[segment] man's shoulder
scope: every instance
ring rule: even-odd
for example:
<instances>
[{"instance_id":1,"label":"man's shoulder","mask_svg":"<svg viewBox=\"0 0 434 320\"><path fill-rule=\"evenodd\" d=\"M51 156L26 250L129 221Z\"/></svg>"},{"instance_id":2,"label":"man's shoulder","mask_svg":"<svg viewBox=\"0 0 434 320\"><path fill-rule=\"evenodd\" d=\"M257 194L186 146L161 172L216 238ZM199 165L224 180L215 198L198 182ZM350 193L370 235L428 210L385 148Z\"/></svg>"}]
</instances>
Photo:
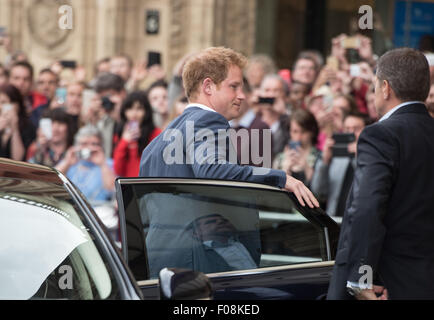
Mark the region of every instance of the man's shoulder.
<instances>
[{"instance_id":1,"label":"man's shoulder","mask_svg":"<svg viewBox=\"0 0 434 320\"><path fill-rule=\"evenodd\" d=\"M395 126L393 119L390 119L390 118L383 121L379 121L369 125L364 128L362 132L361 137L363 134L363 137L370 136L377 136L380 134L389 134L394 130L390 130Z\"/></svg>"},{"instance_id":2,"label":"man's shoulder","mask_svg":"<svg viewBox=\"0 0 434 320\"><path fill-rule=\"evenodd\" d=\"M407 135L408 132L420 130L427 122L432 122L432 118L430 118L425 109L424 110L425 106L421 104L412 104L403 107L399 109L389 117L381 121L376 122L366 127L363 131L367 134L378 134L382 133L392 137L396 135L400 136L403 134Z\"/></svg>"},{"instance_id":3,"label":"man's shoulder","mask_svg":"<svg viewBox=\"0 0 434 320\"><path fill-rule=\"evenodd\" d=\"M192 106L188 108L179 116L178 121L174 121L172 126L167 127L170 129L179 127L184 126L187 121L191 121L197 127L206 127L211 129L215 126L219 127L224 126L229 127L229 123L220 113L216 112L209 111L201 109L202 108Z\"/></svg>"}]
</instances>

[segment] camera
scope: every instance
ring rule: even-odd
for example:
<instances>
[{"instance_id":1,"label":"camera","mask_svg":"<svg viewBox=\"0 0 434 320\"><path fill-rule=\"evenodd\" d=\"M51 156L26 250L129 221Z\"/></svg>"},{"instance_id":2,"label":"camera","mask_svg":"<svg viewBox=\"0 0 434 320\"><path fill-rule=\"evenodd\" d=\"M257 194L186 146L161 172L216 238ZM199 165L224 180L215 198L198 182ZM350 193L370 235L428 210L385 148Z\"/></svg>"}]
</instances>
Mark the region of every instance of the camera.
<instances>
[{"instance_id":1,"label":"camera","mask_svg":"<svg viewBox=\"0 0 434 320\"><path fill-rule=\"evenodd\" d=\"M102 107L108 112L112 111L113 110L115 105L110 99L108 96L106 96L102 98Z\"/></svg>"},{"instance_id":2,"label":"camera","mask_svg":"<svg viewBox=\"0 0 434 320\"><path fill-rule=\"evenodd\" d=\"M271 97L259 97L258 100L258 104L268 104L273 105L275 101L275 98Z\"/></svg>"},{"instance_id":3,"label":"camera","mask_svg":"<svg viewBox=\"0 0 434 320\"><path fill-rule=\"evenodd\" d=\"M334 133L332 137L335 142L335 143L332 148L332 151L333 157L353 157L354 155L355 154L349 152L348 149L348 145L356 140L355 137L354 133Z\"/></svg>"},{"instance_id":4,"label":"camera","mask_svg":"<svg viewBox=\"0 0 434 320\"><path fill-rule=\"evenodd\" d=\"M90 149L86 148L84 148L78 151L77 152L77 157L81 160L87 160L91 157L91 153L92 153Z\"/></svg>"}]
</instances>

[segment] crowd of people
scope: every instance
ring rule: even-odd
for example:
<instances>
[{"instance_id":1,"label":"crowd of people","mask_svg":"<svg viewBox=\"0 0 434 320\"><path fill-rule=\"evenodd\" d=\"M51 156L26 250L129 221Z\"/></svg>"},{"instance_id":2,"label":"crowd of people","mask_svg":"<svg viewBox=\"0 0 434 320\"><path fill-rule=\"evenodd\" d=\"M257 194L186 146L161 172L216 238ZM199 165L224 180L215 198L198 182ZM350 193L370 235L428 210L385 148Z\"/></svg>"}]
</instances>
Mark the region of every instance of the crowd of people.
<instances>
[{"instance_id":1,"label":"crowd of people","mask_svg":"<svg viewBox=\"0 0 434 320\"><path fill-rule=\"evenodd\" d=\"M182 69L190 54L183 57L176 65L172 73L167 75L160 64L148 65L144 62L135 63L128 55L122 54L102 59L95 64L93 78L89 81L84 68L56 61L36 74L25 53L17 51L9 56L0 67L0 156L53 167L64 173L83 193L90 201L109 201L114 199L114 181L116 177L138 177L141 156L145 147L167 127L170 122L181 114L188 103L182 84ZM324 208L331 216L342 216L345 199L350 187L354 170L357 139L364 127L378 120L374 105L374 78L376 62L370 39L361 35L354 36L340 35L332 40L331 53L327 58L317 51L307 50L300 53L291 69L279 70L269 56L261 54L251 56L245 69L243 90L246 98L243 102L241 116L229 122L234 129L271 130L271 166L299 179L312 190ZM430 95L425 103L434 118L434 81L432 81ZM431 81L434 75L432 53L426 53L432 70ZM250 147L237 145L238 152ZM257 164L250 159L249 164L261 166L266 164ZM262 144L259 148L261 154L266 148ZM347 139L344 143L337 139Z\"/></svg>"},{"instance_id":2,"label":"crowd of people","mask_svg":"<svg viewBox=\"0 0 434 320\"><path fill-rule=\"evenodd\" d=\"M84 67L67 65L61 61L55 61L35 75L33 66L25 54L19 51L9 55L4 63L0 65L0 156L7 158L54 167L70 178L90 201L95 203L114 200L114 182L116 177L134 177L138 175L141 154L148 143L154 139L169 122L182 112L187 102L183 94L173 97L169 108L170 93L163 69L160 65L147 66L143 63L134 65L129 55L118 55L100 60L95 64L94 77L87 82Z\"/></svg>"}]
</instances>

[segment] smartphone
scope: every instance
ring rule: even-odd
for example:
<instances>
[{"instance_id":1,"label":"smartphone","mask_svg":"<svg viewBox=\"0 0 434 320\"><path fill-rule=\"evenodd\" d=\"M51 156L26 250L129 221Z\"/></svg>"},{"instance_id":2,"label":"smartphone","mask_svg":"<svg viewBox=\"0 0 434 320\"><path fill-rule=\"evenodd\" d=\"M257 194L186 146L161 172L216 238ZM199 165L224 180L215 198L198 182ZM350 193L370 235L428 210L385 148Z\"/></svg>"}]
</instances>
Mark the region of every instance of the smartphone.
<instances>
[{"instance_id":1,"label":"smartphone","mask_svg":"<svg viewBox=\"0 0 434 320\"><path fill-rule=\"evenodd\" d=\"M82 111L84 115L91 104L92 100L96 93L94 90L90 89L84 89L83 91L82 106Z\"/></svg>"},{"instance_id":2,"label":"smartphone","mask_svg":"<svg viewBox=\"0 0 434 320\"><path fill-rule=\"evenodd\" d=\"M352 36L354 37L347 37L343 39L342 38L341 46L346 49L358 49L360 46L360 40L358 37Z\"/></svg>"},{"instance_id":3,"label":"smartphone","mask_svg":"<svg viewBox=\"0 0 434 320\"><path fill-rule=\"evenodd\" d=\"M351 64L356 64L362 61L362 60L359 54L358 49L350 48L348 49L347 49L345 54L346 56L347 61Z\"/></svg>"},{"instance_id":4,"label":"smartphone","mask_svg":"<svg viewBox=\"0 0 434 320\"><path fill-rule=\"evenodd\" d=\"M323 101L323 104L327 111L331 111L333 104L333 96L329 94L327 94L322 97Z\"/></svg>"},{"instance_id":5,"label":"smartphone","mask_svg":"<svg viewBox=\"0 0 434 320\"><path fill-rule=\"evenodd\" d=\"M161 65L161 53L153 51L149 51L148 53L148 57L147 68L148 68L154 65Z\"/></svg>"},{"instance_id":6,"label":"smartphone","mask_svg":"<svg viewBox=\"0 0 434 320\"><path fill-rule=\"evenodd\" d=\"M116 105L111 101L109 96L104 96L102 99L102 107L108 112L112 111Z\"/></svg>"},{"instance_id":7,"label":"smartphone","mask_svg":"<svg viewBox=\"0 0 434 320\"><path fill-rule=\"evenodd\" d=\"M129 125L131 129L131 130L135 130L138 129L139 125L138 121L131 121L130 120Z\"/></svg>"},{"instance_id":8,"label":"smartphone","mask_svg":"<svg viewBox=\"0 0 434 320\"><path fill-rule=\"evenodd\" d=\"M61 60L60 63L64 68L68 68L75 69L77 65L76 61L72 60Z\"/></svg>"},{"instance_id":9,"label":"smartphone","mask_svg":"<svg viewBox=\"0 0 434 320\"><path fill-rule=\"evenodd\" d=\"M65 103L67 94L67 89L65 88L57 88L55 94L56 99L59 104L63 105Z\"/></svg>"},{"instance_id":10,"label":"smartphone","mask_svg":"<svg viewBox=\"0 0 434 320\"><path fill-rule=\"evenodd\" d=\"M359 77L360 75L360 66L357 64L351 64L350 67L350 73L351 77Z\"/></svg>"},{"instance_id":11,"label":"smartphone","mask_svg":"<svg viewBox=\"0 0 434 320\"><path fill-rule=\"evenodd\" d=\"M273 105L275 101L275 98L269 97L259 97L258 100L258 104L268 104Z\"/></svg>"},{"instance_id":12,"label":"smartphone","mask_svg":"<svg viewBox=\"0 0 434 320\"><path fill-rule=\"evenodd\" d=\"M42 131L45 136L48 140L51 140L52 136L52 120L49 118L41 118L39 122L39 127Z\"/></svg>"},{"instance_id":13,"label":"smartphone","mask_svg":"<svg viewBox=\"0 0 434 320\"><path fill-rule=\"evenodd\" d=\"M338 71L339 67L339 62L337 58L333 56L329 56L327 59L326 65L331 69L335 71Z\"/></svg>"},{"instance_id":14,"label":"smartphone","mask_svg":"<svg viewBox=\"0 0 434 320\"><path fill-rule=\"evenodd\" d=\"M301 142L297 141L290 141L288 144L289 148L295 150L297 150L300 146L301 148Z\"/></svg>"},{"instance_id":15,"label":"smartphone","mask_svg":"<svg viewBox=\"0 0 434 320\"><path fill-rule=\"evenodd\" d=\"M353 157L355 153L350 153L348 150L348 144L349 144L355 141L355 137L354 133L334 133L332 137L335 142L334 146L332 147L332 151L333 157Z\"/></svg>"},{"instance_id":16,"label":"smartphone","mask_svg":"<svg viewBox=\"0 0 434 320\"><path fill-rule=\"evenodd\" d=\"M9 103L4 103L6 104L2 104L2 112L7 112L13 109L13 105Z\"/></svg>"}]
</instances>

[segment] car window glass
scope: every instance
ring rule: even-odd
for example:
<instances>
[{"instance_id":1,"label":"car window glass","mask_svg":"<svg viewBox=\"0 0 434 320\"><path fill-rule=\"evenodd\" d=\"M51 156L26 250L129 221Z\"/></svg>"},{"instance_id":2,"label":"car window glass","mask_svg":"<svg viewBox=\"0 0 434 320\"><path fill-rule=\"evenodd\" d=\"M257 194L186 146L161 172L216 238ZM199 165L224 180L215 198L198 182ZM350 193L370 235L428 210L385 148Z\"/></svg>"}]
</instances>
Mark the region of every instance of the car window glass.
<instances>
[{"instance_id":1,"label":"car window glass","mask_svg":"<svg viewBox=\"0 0 434 320\"><path fill-rule=\"evenodd\" d=\"M105 299L118 297L118 289L106 261L100 253L95 243L93 234L86 224L82 214L63 186L57 184L17 179L0 178L0 248L0 299Z\"/></svg>"},{"instance_id":2,"label":"car window glass","mask_svg":"<svg viewBox=\"0 0 434 320\"><path fill-rule=\"evenodd\" d=\"M160 270L165 267L174 267L192 269L207 273L252 269L326 260L327 256L324 238L324 231L319 224L309 220L293 206L293 202L287 193L279 191L220 186L177 184L131 184L122 186L123 201L126 212L126 223L129 263L138 280L157 277ZM140 259L144 254L148 259Z\"/></svg>"}]
</instances>

